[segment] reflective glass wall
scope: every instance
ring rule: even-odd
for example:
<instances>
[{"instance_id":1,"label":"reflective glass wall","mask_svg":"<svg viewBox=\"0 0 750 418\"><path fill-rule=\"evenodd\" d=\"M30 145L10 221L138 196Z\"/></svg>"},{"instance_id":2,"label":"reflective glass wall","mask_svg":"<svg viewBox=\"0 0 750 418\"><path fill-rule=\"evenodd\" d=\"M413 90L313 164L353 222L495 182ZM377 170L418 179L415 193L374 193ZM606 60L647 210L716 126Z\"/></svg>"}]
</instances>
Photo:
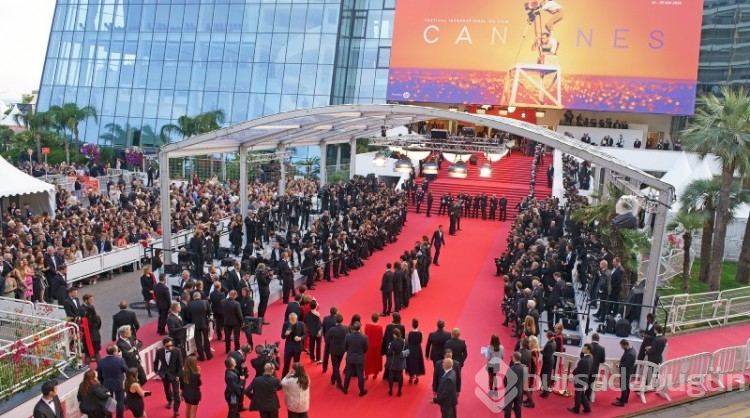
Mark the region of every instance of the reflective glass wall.
<instances>
[{"instance_id":1,"label":"reflective glass wall","mask_svg":"<svg viewBox=\"0 0 750 418\"><path fill-rule=\"evenodd\" d=\"M718 92L719 86L724 84L737 85L747 85L750 81L750 0L704 0L704 9L699 66L699 91L707 91Z\"/></svg>"},{"instance_id":2,"label":"reflective glass wall","mask_svg":"<svg viewBox=\"0 0 750 418\"><path fill-rule=\"evenodd\" d=\"M283 111L330 104L342 0L58 0L54 17L38 102L39 110L69 102L94 106L100 115L98 124L88 120L82 130L86 142L99 142L99 136L118 126L127 133L129 127L141 130L141 145L148 146L156 142L160 128L183 115L193 116L201 112L222 109L229 124ZM132 144L132 138L117 138L114 145L127 146ZM373 92L364 97L372 99Z\"/></svg>"}]
</instances>

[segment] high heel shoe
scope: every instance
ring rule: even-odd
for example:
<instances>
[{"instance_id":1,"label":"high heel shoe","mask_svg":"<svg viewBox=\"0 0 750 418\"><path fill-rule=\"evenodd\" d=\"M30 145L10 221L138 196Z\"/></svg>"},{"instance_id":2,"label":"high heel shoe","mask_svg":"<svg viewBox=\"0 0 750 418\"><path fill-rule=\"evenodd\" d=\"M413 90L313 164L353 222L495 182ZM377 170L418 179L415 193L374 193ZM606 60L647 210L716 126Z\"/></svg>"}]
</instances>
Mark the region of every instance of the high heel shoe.
<instances>
[{"instance_id":1,"label":"high heel shoe","mask_svg":"<svg viewBox=\"0 0 750 418\"><path fill-rule=\"evenodd\" d=\"M415 384L418 383L419 383L419 379L417 376L415 379Z\"/></svg>"}]
</instances>

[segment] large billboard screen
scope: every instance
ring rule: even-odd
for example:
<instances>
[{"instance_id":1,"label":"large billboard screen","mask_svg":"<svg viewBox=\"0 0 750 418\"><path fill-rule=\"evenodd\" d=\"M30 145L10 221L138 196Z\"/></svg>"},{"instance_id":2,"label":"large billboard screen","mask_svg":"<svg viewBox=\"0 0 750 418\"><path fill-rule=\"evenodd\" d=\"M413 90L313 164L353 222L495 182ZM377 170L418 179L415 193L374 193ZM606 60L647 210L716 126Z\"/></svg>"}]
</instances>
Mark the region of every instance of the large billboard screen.
<instances>
[{"instance_id":1,"label":"large billboard screen","mask_svg":"<svg viewBox=\"0 0 750 418\"><path fill-rule=\"evenodd\" d=\"M525 106L599 111L640 112L688 115L694 112L703 0L397 0L387 95L387 101L401 101Z\"/></svg>"}]
</instances>

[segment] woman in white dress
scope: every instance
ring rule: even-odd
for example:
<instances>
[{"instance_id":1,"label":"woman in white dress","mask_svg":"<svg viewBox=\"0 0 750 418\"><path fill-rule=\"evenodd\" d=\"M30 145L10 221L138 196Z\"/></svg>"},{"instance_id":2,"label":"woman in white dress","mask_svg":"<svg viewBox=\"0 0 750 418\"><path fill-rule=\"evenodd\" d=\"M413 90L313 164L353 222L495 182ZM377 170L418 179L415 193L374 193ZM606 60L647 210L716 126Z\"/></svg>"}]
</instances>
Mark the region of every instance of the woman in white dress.
<instances>
[{"instance_id":1,"label":"woman in white dress","mask_svg":"<svg viewBox=\"0 0 750 418\"><path fill-rule=\"evenodd\" d=\"M411 275L411 279L412 295L418 293L421 289L421 285L417 269L417 263L416 254L412 251L412 258L410 262Z\"/></svg>"}]
</instances>

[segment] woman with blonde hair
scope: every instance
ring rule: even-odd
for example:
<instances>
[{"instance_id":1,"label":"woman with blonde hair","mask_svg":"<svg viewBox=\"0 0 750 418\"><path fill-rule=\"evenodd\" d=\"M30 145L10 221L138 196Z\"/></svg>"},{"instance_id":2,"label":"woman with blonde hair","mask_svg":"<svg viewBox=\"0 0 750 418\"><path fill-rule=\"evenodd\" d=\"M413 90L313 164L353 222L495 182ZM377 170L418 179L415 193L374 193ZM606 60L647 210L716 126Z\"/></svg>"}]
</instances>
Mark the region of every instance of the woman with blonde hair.
<instances>
[{"instance_id":1,"label":"woman with blonde hair","mask_svg":"<svg viewBox=\"0 0 750 418\"><path fill-rule=\"evenodd\" d=\"M524 320L522 329L524 329L522 333L521 338L534 336L537 335L536 323L533 317L527 315Z\"/></svg>"}]
</instances>

